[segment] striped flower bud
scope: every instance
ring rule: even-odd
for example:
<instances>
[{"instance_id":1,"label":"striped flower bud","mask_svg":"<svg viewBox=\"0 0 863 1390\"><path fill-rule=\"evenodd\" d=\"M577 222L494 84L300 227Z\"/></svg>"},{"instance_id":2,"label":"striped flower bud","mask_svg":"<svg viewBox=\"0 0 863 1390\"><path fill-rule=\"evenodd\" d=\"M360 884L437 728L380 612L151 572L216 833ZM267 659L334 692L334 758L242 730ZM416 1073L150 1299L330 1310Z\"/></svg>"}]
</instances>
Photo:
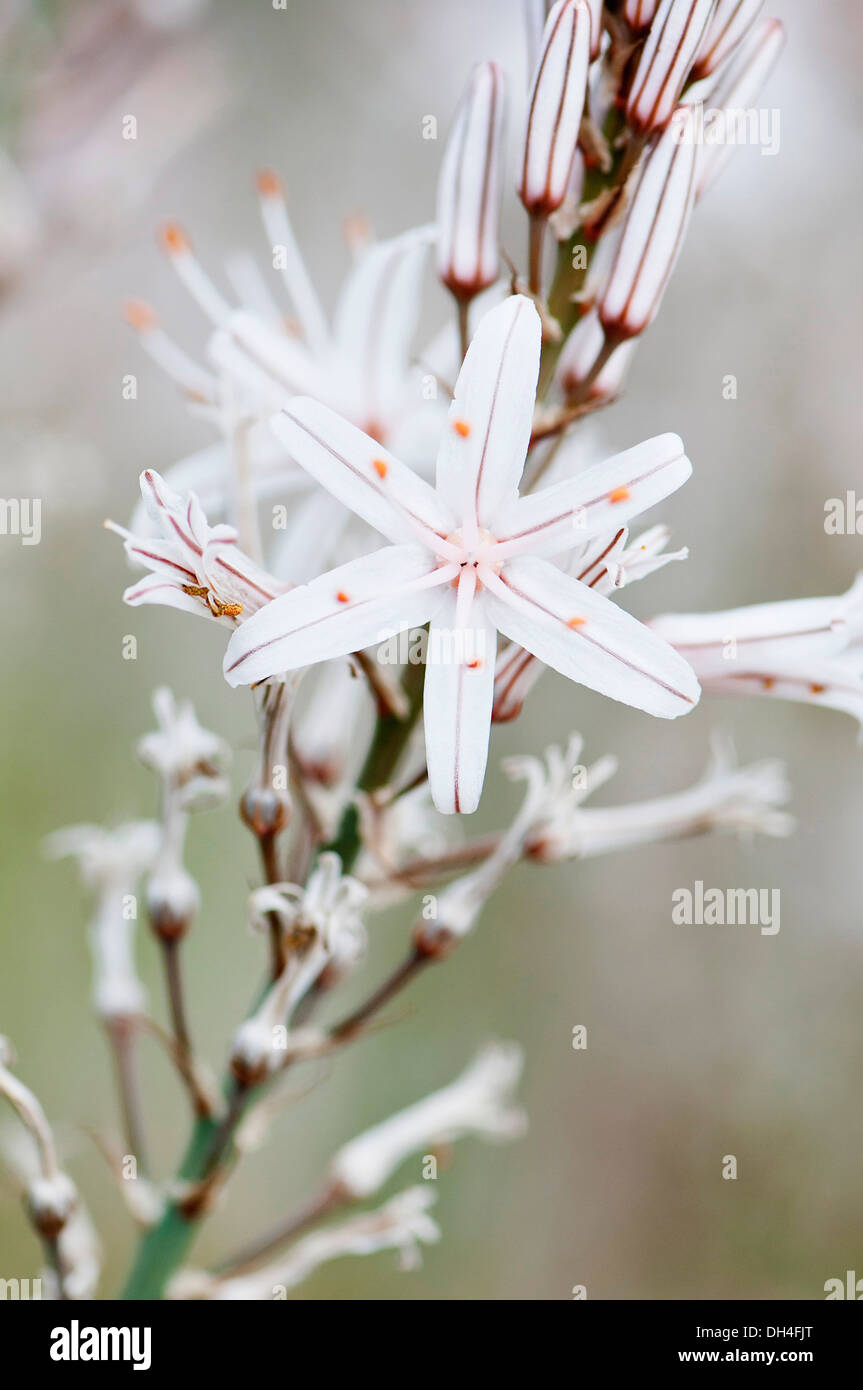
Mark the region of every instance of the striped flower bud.
<instances>
[{"instance_id":1,"label":"striped flower bud","mask_svg":"<svg viewBox=\"0 0 863 1390\"><path fill-rule=\"evenodd\" d=\"M555 211L563 201L576 148L586 93L590 48L592 16L586 0L558 0L550 14L544 30L542 51L532 86L517 192L530 214L547 216Z\"/></svg>"},{"instance_id":2,"label":"striped flower bud","mask_svg":"<svg viewBox=\"0 0 863 1390\"><path fill-rule=\"evenodd\" d=\"M676 106L701 43L716 0L662 0L652 24L639 59L627 102L626 115L631 126L642 134L649 135L667 124Z\"/></svg>"},{"instance_id":3,"label":"striped flower bud","mask_svg":"<svg viewBox=\"0 0 863 1390\"><path fill-rule=\"evenodd\" d=\"M438 240L438 272L442 281L459 299L469 299L494 282L498 272L498 233L501 187L501 144L504 103L504 78L500 66L492 61L477 65L448 141L439 178L437 206Z\"/></svg>"},{"instance_id":4,"label":"striped flower bud","mask_svg":"<svg viewBox=\"0 0 863 1390\"><path fill-rule=\"evenodd\" d=\"M725 61L744 39L756 20L763 5L763 0L717 0L716 6L697 54L691 73L692 78L699 79L711 74Z\"/></svg>"},{"instance_id":5,"label":"striped flower bud","mask_svg":"<svg viewBox=\"0 0 863 1390\"><path fill-rule=\"evenodd\" d=\"M721 113L746 111L754 105L786 41L784 27L779 20L769 18L760 21L744 40L727 70L720 75L720 79L710 93L710 108ZM716 180L734 153L736 145L730 141L711 143L708 133L700 150L696 189L696 197L700 199Z\"/></svg>"},{"instance_id":6,"label":"striped flower bud","mask_svg":"<svg viewBox=\"0 0 863 1390\"><path fill-rule=\"evenodd\" d=\"M633 29L642 31L648 28L652 22L659 4L659 0L625 0L623 11L624 18Z\"/></svg>"},{"instance_id":7,"label":"striped flower bud","mask_svg":"<svg viewBox=\"0 0 863 1390\"><path fill-rule=\"evenodd\" d=\"M598 316L608 338L626 339L640 334L655 317L684 238L692 206L698 146L695 139L700 108L679 107L663 135L641 164L610 274L598 304Z\"/></svg>"}]
</instances>

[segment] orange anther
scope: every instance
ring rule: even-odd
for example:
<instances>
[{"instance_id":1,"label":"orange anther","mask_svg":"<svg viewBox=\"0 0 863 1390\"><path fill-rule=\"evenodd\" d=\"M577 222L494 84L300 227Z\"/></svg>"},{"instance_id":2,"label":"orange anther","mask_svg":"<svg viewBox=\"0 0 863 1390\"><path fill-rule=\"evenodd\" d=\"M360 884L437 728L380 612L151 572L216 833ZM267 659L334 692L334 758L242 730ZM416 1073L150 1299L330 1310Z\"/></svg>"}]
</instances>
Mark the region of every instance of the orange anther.
<instances>
[{"instance_id":1,"label":"orange anther","mask_svg":"<svg viewBox=\"0 0 863 1390\"><path fill-rule=\"evenodd\" d=\"M160 235L163 248L171 254L177 254L187 251L191 245L183 229L177 222L169 222L162 227Z\"/></svg>"},{"instance_id":2,"label":"orange anther","mask_svg":"<svg viewBox=\"0 0 863 1390\"><path fill-rule=\"evenodd\" d=\"M385 460L379 458L373 459L373 467L378 476L382 479L386 477L388 470L388 466Z\"/></svg>"},{"instance_id":3,"label":"orange anther","mask_svg":"<svg viewBox=\"0 0 863 1390\"><path fill-rule=\"evenodd\" d=\"M575 616L568 620L567 626L572 629L577 629L585 625L587 620L581 616Z\"/></svg>"},{"instance_id":4,"label":"orange anther","mask_svg":"<svg viewBox=\"0 0 863 1390\"><path fill-rule=\"evenodd\" d=\"M278 175L273 170L263 169L256 172L255 181L257 190L260 195L266 197L279 196L282 191L282 185Z\"/></svg>"},{"instance_id":5,"label":"orange anther","mask_svg":"<svg viewBox=\"0 0 863 1390\"><path fill-rule=\"evenodd\" d=\"M608 500L612 503L618 503L629 499L631 494L629 488L625 486L620 486L611 491Z\"/></svg>"},{"instance_id":6,"label":"orange anther","mask_svg":"<svg viewBox=\"0 0 863 1390\"><path fill-rule=\"evenodd\" d=\"M156 327L158 322L156 314L148 304L141 300L131 298L124 301L123 308L123 315L127 323L137 331L142 332Z\"/></svg>"},{"instance_id":7,"label":"orange anther","mask_svg":"<svg viewBox=\"0 0 863 1390\"><path fill-rule=\"evenodd\" d=\"M344 604L349 603L349 595L341 590L336 593L337 602Z\"/></svg>"},{"instance_id":8,"label":"orange anther","mask_svg":"<svg viewBox=\"0 0 863 1390\"><path fill-rule=\"evenodd\" d=\"M467 438L470 433L470 426L468 422L458 419L453 422L453 427L456 433L462 438Z\"/></svg>"},{"instance_id":9,"label":"orange anther","mask_svg":"<svg viewBox=\"0 0 863 1390\"><path fill-rule=\"evenodd\" d=\"M769 690L773 688L775 684L775 678L771 677L764 677L762 680L763 687L765 690Z\"/></svg>"},{"instance_id":10,"label":"orange anther","mask_svg":"<svg viewBox=\"0 0 863 1390\"><path fill-rule=\"evenodd\" d=\"M467 663L467 668L473 670L478 669L482 666L482 662L478 659L475 659Z\"/></svg>"},{"instance_id":11,"label":"orange anther","mask_svg":"<svg viewBox=\"0 0 863 1390\"><path fill-rule=\"evenodd\" d=\"M813 683L810 684L810 692L814 695L824 693L826 686L821 683Z\"/></svg>"}]
</instances>

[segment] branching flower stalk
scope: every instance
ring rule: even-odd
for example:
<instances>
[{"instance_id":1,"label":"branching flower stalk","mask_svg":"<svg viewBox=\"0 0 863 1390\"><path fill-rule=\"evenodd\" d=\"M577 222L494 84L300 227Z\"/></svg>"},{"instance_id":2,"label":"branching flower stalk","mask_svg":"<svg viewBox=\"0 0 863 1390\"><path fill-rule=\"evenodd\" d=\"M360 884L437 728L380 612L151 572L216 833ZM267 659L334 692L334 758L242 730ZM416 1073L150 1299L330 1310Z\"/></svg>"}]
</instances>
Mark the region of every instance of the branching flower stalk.
<instances>
[{"instance_id":1,"label":"branching flower stalk","mask_svg":"<svg viewBox=\"0 0 863 1390\"><path fill-rule=\"evenodd\" d=\"M91 935L97 1009L118 1048L129 1154L143 1164L144 1137L131 1057L117 1042L144 1033L164 1039L192 1103L192 1131L177 1173L134 1207L144 1228L123 1298L279 1299L328 1259L394 1248L409 1265L438 1236L428 1187L412 1187L362 1211L411 1157L470 1135L515 1139L525 1123L511 1096L522 1064L515 1045L492 1044L459 1079L342 1146L307 1199L207 1272L186 1266L196 1234L246 1150L262 1142L295 1067L337 1055L386 1021L390 1003L430 966L453 955L515 864L546 865L714 831L790 834L785 771L770 758L741 768L721 741L697 785L627 806L582 804L613 776L615 759L581 765L581 740L508 759L504 771L525 784L521 807L496 830L461 839L459 825L480 803L495 726L515 719L547 669L660 719L686 715L704 690L781 695L862 714L860 584L844 596L637 622L617 603L627 585L687 556L660 522L633 533L632 522L685 484L693 469L677 434L665 433L585 468L579 421L621 393L633 351L658 313L699 201L723 167L729 151L701 145L702 108L754 102L782 43L781 27L752 5L709 0L529 0L531 76L512 180L507 165L504 73L491 61L477 64L445 145L433 222L380 242L354 223L348 242L354 261L329 321L291 228L289 195L277 173L259 172L256 188L274 275L246 257L228 263L226 293L176 223L162 229L162 249L211 324L203 364L172 340L140 300L126 308L144 348L213 430L216 442L164 470L146 469L129 527L109 523L140 575L123 595L129 606L163 605L228 629L223 671L231 686L250 686L260 739L239 815L257 841L262 884L250 893L248 922L266 941L266 976L245 1017L226 1032L227 1065L217 1092L194 1054L180 968L180 944L204 904L208 931L218 915L184 864L192 813L226 797L226 746L164 688L154 698L159 730L140 741L139 756L160 778L160 819L107 831L81 826L54 837L53 852L75 854L97 899ZM0 1085L38 1141L40 1163L28 1197L64 1297L92 1287L61 1248L76 1205L38 1105L2 1063ZM410 926L400 964L347 1011L332 1003L344 981L363 970L369 912L405 900ZM169 1031L152 1016L134 964L135 883L143 875L147 916L163 951ZM441 333L415 352L423 269L432 252L444 300ZM525 210L524 261L515 264L499 245L500 203L509 185Z\"/></svg>"}]
</instances>

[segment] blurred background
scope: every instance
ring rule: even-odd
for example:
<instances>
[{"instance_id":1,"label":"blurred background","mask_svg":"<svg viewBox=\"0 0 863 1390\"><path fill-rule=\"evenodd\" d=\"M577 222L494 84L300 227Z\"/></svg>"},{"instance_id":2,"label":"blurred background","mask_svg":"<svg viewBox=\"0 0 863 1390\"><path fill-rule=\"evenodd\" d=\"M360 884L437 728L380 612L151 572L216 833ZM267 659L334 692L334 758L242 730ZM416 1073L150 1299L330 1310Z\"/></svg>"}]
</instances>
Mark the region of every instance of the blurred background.
<instances>
[{"instance_id":1,"label":"blurred background","mask_svg":"<svg viewBox=\"0 0 863 1390\"><path fill-rule=\"evenodd\" d=\"M165 682L233 745L237 794L252 764L252 703L220 678L224 632L165 609L126 610L119 599L129 571L102 518L128 519L143 467L163 468L213 437L141 352L118 312L124 295L143 295L188 350L200 357L206 326L154 246L155 227L177 216L211 270L240 246L263 253L252 171L268 164L285 176L296 231L327 306L346 267L340 222L360 209L383 236L430 219L443 139L473 61L499 58L510 76L510 162L527 78L519 0L406 0L204 3L6 5L0 193L0 493L44 498L41 545L0 537L5 658L0 707L5 775L0 814L0 1028L17 1046L20 1074L41 1096L105 1240L108 1293L130 1259L132 1229L89 1132L119 1133L109 1058L90 1009L85 900L71 864L45 863L41 842L55 827L153 814L154 784L130 750L151 724L151 690ZM821 1298L825 1281L863 1267L862 1119L861 756L852 719L779 701L703 702L691 717L667 726L548 675L520 720L497 734L492 754L537 750L580 729L587 760L614 751L621 769L597 801L609 805L689 786L704 767L711 729L730 730L742 762L774 755L788 760L799 827L788 841L694 840L558 868L520 868L456 958L423 977L392 1011L401 1021L350 1050L324 1074L301 1077L268 1146L245 1163L195 1251L201 1263L269 1224L307 1191L332 1150L363 1127L452 1078L488 1036L517 1039L525 1049L529 1134L511 1147L460 1144L438 1187L443 1240L416 1274L399 1274L390 1255L326 1268L295 1295L312 1299L567 1299L580 1283L592 1298ZM625 398L595 426L608 452L669 428L683 434L695 477L660 512L692 554L626 595L638 615L844 591L860 563L858 539L824 534L824 500L859 486L859 254L862 13L854 1L771 0L789 30L786 51L761 101L781 112L781 150L774 159L743 148L697 213L660 317L640 349ZM189 860L203 887L203 910L187 948L191 1011L200 1050L217 1066L258 976L261 949L244 928L244 896L258 878L253 846L229 807L193 821ZM707 885L780 888L781 933L671 926L671 893L701 877ZM184 1104L162 1058L145 1043L145 1081L155 1154L168 1174L186 1138ZM35 1275L40 1256L11 1187L0 1178L0 1275ZM408 907L374 923L371 958L356 995L403 952ZM518 795L497 773L489 778L478 825L496 826ZM156 1010L161 1008L157 953L142 930L139 951ZM512 255L522 258L523 223L511 197L503 236ZM450 306L429 280L426 327L441 324ZM121 116L136 113L139 140L121 140ZM138 661L122 660L122 636L138 635ZM422 140L422 118L436 115L441 139ZM138 375L138 401L122 399L124 374ZM725 1154L738 1157L738 1181L721 1179ZM587 1027L587 1051L571 1050L572 1027ZM726 374L738 377L738 399L722 399Z\"/></svg>"}]
</instances>

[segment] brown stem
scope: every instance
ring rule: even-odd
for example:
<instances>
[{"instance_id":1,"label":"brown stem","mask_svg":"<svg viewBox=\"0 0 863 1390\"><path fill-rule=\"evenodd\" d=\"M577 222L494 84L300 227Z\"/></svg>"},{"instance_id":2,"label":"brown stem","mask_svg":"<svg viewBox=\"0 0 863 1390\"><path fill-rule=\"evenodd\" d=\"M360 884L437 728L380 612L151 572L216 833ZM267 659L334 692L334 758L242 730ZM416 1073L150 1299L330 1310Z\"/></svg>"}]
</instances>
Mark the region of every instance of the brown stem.
<instances>
[{"instance_id":1,"label":"brown stem","mask_svg":"<svg viewBox=\"0 0 863 1390\"><path fill-rule=\"evenodd\" d=\"M126 1016L106 1020L105 1026L113 1054L123 1121L124 1134L129 1154L135 1157L139 1171L144 1174L147 1170L143 1118L135 1055L135 1041L136 1021Z\"/></svg>"},{"instance_id":2,"label":"brown stem","mask_svg":"<svg viewBox=\"0 0 863 1390\"><path fill-rule=\"evenodd\" d=\"M339 1207L346 1204L348 1199L344 1189L335 1183L329 1181L267 1233L258 1237L215 1265L214 1274L223 1276L240 1274L272 1253Z\"/></svg>"}]
</instances>

